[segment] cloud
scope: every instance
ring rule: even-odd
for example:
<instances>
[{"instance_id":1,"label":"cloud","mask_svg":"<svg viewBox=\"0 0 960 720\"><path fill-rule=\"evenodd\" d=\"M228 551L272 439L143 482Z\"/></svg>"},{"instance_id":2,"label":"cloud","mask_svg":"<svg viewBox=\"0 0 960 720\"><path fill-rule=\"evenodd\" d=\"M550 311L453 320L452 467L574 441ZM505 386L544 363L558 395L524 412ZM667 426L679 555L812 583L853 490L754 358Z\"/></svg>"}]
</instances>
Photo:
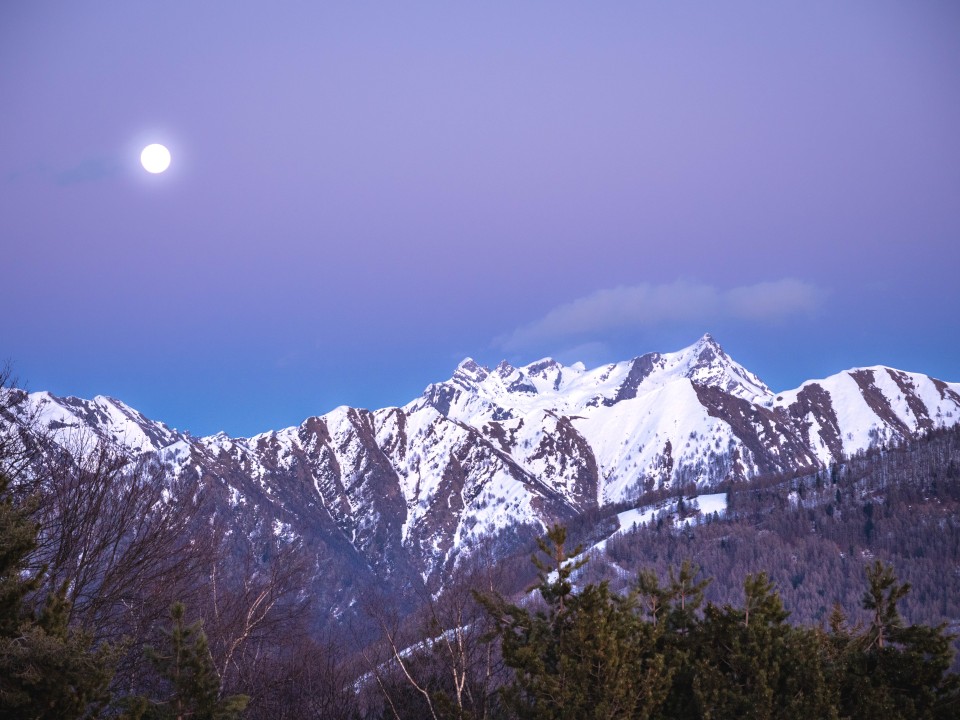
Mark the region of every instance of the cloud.
<instances>
[{"instance_id":1,"label":"cloud","mask_svg":"<svg viewBox=\"0 0 960 720\"><path fill-rule=\"evenodd\" d=\"M754 322L776 322L794 315L811 313L819 307L825 292L814 285L790 278L721 290L711 285L679 281L668 284L644 284L603 289L555 308L540 319L495 340L494 344L507 351L527 350L546 343L567 342L573 339L600 335L613 331L646 328L667 323L732 319Z\"/></svg>"},{"instance_id":2,"label":"cloud","mask_svg":"<svg viewBox=\"0 0 960 720\"><path fill-rule=\"evenodd\" d=\"M779 281L763 282L749 286L734 288L726 293L726 303L729 314L734 317L746 320L771 321L779 321L793 315L812 313L821 303L826 292L815 286L795 279L784 279Z\"/></svg>"},{"instance_id":3,"label":"cloud","mask_svg":"<svg viewBox=\"0 0 960 720\"><path fill-rule=\"evenodd\" d=\"M102 158L91 158L84 160L74 167L56 174L55 183L62 186L80 183L93 182L108 178L116 174L119 168L116 162Z\"/></svg>"},{"instance_id":4,"label":"cloud","mask_svg":"<svg viewBox=\"0 0 960 720\"><path fill-rule=\"evenodd\" d=\"M36 180L44 182L51 182L59 186L66 186L104 180L115 176L122 171L123 166L115 157L88 157L75 165L64 170L58 170L43 162L38 161L16 169L6 174L3 179L6 183L15 184Z\"/></svg>"}]
</instances>

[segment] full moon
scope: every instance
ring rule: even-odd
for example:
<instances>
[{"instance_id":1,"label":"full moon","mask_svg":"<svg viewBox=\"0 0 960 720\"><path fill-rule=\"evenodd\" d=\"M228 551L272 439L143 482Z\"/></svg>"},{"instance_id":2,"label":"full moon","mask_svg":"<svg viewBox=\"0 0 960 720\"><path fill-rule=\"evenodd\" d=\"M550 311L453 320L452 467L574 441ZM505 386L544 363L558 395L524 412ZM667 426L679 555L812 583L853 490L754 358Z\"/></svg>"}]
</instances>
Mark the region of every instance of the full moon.
<instances>
[{"instance_id":1,"label":"full moon","mask_svg":"<svg viewBox=\"0 0 960 720\"><path fill-rule=\"evenodd\" d=\"M147 146L142 150L140 158L142 166L149 172L156 174L164 172L170 166L171 156L169 151L163 144L152 144Z\"/></svg>"}]
</instances>

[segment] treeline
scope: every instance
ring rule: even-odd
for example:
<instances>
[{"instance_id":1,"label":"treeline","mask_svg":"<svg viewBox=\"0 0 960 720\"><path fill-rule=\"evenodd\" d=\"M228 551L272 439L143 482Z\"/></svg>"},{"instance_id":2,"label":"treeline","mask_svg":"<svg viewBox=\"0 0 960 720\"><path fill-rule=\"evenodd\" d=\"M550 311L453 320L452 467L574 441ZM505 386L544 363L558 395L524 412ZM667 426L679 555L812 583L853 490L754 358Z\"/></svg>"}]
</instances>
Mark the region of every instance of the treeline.
<instances>
[{"instance_id":1,"label":"treeline","mask_svg":"<svg viewBox=\"0 0 960 720\"><path fill-rule=\"evenodd\" d=\"M382 654L372 663L360 684L380 691L380 706L368 703L362 716L385 718L535 718L539 719L696 718L889 718L956 718L960 712L960 676L948 671L953 654L946 628L904 623L896 606L909 594L909 584L899 582L889 566L876 561L868 565L861 581L861 606L867 619L862 623L851 623L839 605L832 608L824 625L793 625L773 584L765 573L746 576L737 603L720 605L704 600L711 583L689 560L661 576L648 569L635 576L626 592L613 592L608 582L582 583L585 559L578 548L568 551L566 529L556 525L539 543L537 591L516 602L491 589L487 575L457 585L459 594L436 601L421 628L429 640L414 644L398 642L395 626L387 624Z\"/></svg>"},{"instance_id":2,"label":"treeline","mask_svg":"<svg viewBox=\"0 0 960 720\"><path fill-rule=\"evenodd\" d=\"M766 570L780 592L793 622L824 624L835 602L858 620L865 620L860 607L864 567L878 559L893 566L900 578L911 583L912 591L901 603L901 610L908 621L932 625L960 620L960 427L956 427L904 445L862 453L816 475L788 479L772 477L730 486L725 517L668 518L666 523L653 522L612 539L584 570L586 582L609 581L615 590L625 590L638 571L648 567L662 575L686 558L693 558L707 575L721 579L707 588L707 600L719 604L737 602L744 577Z\"/></svg>"},{"instance_id":3,"label":"treeline","mask_svg":"<svg viewBox=\"0 0 960 720\"><path fill-rule=\"evenodd\" d=\"M704 591L710 583L689 560L668 573L666 581L650 571L641 572L626 595L613 593L606 582L584 585L575 591L570 578L580 563L567 561L566 532L558 526L539 544L545 559L539 559L541 607L533 608L512 604L497 597L480 598L496 621L505 663L516 671L501 693L505 709L515 717L558 718L955 718L960 710L960 677L948 672L952 652L944 628L903 624L896 606L910 588L898 582L889 567L876 562L867 569L863 607L870 617L868 623L851 627L839 606L832 609L828 629L790 625L781 600L765 573L747 576L739 604L704 604Z\"/></svg>"}]
</instances>

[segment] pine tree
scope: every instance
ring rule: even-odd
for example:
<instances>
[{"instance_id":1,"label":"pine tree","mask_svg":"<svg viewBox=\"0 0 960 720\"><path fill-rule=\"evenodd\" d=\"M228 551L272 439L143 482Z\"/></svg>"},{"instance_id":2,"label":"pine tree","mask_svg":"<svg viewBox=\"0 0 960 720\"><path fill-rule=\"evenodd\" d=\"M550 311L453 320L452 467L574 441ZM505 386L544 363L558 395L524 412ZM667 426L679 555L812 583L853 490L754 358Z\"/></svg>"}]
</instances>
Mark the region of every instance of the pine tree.
<instances>
[{"instance_id":1,"label":"pine tree","mask_svg":"<svg viewBox=\"0 0 960 720\"><path fill-rule=\"evenodd\" d=\"M698 627L700 620L699 614L704 600L704 591L710 583L710 579L697 579L701 569L686 558L677 571L670 566L667 584L661 587L652 572L641 573L637 582L637 589L651 604L658 598L662 609L657 622L664 630L657 647L664 655L671 674L672 682L660 716L665 718L695 716L693 688L695 670L693 660Z\"/></svg>"},{"instance_id":2,"label":"pine tree","mask_svg":"<svg viewBox=\"0 0 960 720\"><path fill-rule=\"evenodd\" d=\"M923 719L956 718L960 712L960 676L948 672L952 661L951 636L945 632L945 626L933 627L917 625L905 626L896 605L909 593L910 584L899 584L891 566L876 562L866 570L868 586L863 598L863 606L871 615L869 624L862 630L849 631L838 622L832 622L832 641L838 660L841 715L853 718Z\"/></svg>"},{"instance_id":3,"label":"pine tree","mask_svg":"<svg viewBox=\"0 0 960 720\"><path fill-rule=\"evenodd\" d=\"M0 475L0 637L6 638L16 634L23 619L25 597L39 586L39 576L28 577L24 574L27 556L36 548L37 527L29 521L26 510L15 507L7 492L9 483L5 476Z\"/></svg>"},{"instance_id":4,"label":"pine tree","mask_svg":"<svg viewBox=\"0 0 960 720\"><path fill-rule=\"evenodd\" d=\"M869 586L863 597L863 608L873 613L867 636L868 641L865 649L869 650L874 646L878 649L883 649L888 643L891 636L902 627L902 620L896 605L910 592L910 583L898 584L892 567L884 565L877 559L871 567L867 568L866 573Z\"/></svg>"},{"instance_id":5,"label":"pine tree","mask_svg":"<svg viewBox=\"0 0 960 720\"><path fill-rule=\"evenodd\" d=\"M572 552L568 552L566 546L566 529L558 524L551 527L544 538L536 538L539 551L547 557L544 561L535 554L531 556L531 561L538 570L538 583L531 589L538 588L544 600L551 605L556 604L558 613L564 612L565 600L572 592L571 575L586 563L586 558L575 559L583 550L582 545L577 546Z\"/></svg>"},{"instance_id":6,"label":"pine tree","mask_svg":"<svg viewBox=\"0 0 960 720\"><path fill-rule=\"evenodd\" d=\"M674 632L683 635L690 631L695 625L697 621L697 613L703 602L705 589L712 582L712 578L707 578L697 581L701 568L693 563L688 559L684 559L679 569L676 573L672 567L669 568L669 584L667 590L670 603L667 618L668 627Z\"/></svg>"},{"instance_id":7,"label":"pine tree","mask_svg":"<svg viewBox=\"0 0 960 720\"><path fill-rule=\"evenodd\" d=\"M29 519L27 509L14 504L9 494L9 481L0 474L0 716L14 718L55 718L62 719L95 717L109 700L108 685L112 676L114 652L108 645L94 649L89 634L69 628L67 623L70 607L64 587L47 597L38 616L29 602L30 596L40 585L41 573L28 574L27 561L36 544L37 528Z\"/></svg>"},{"instance_id":8,"label":"pine tree","mask_svg":"<svg viewBox=\"0 0 960 720\"><path fill-rule=\"evenodd\" d=\"M640 602L641 609L653 624L659 624L669 607L670 591L662 587L656 574L651 569L644 569L639 572L634 585L634 594Z\"/></svg>"},{"instance_id":9,"label":"pine tree","mask_svg":"<svg viewBox=\"0 0 960 720\"><path fill-rule=\"evenodd\" d=\"M744 583L745 600L742 608L707 606L692 643L693 695L696 701L696 715L706 718L730 718L743 717L797 719L837 717L833 692L824 669L825 659L819 638L814 631L792 627L786 623L788 615L765 572L747 577Z\"/></svg>"},{"instance_id":10,"label":"pine tree","mask_svg":"<svg viewBox=\"0 0 960 720\"><path fill-rule=\"evenodd\" d=\"M166 642L163 650L145 646L145 654L166 685L167 691L162 699L136 698L130 702L131 717L146 720L231 720L240 717L248 702L247 696L237 695L220 698L221 683L210 653L206 636L199 620L188 626L185 621L185 606L181 603L175 603L170 610L171 628L164 631Z\"/></svg>"},{"instance_id":11,"label":"pine tree","mask_svg":"<svg viewBox=\"0 0 960 720\"><path fill-rule=\"evenodd\" d=\"M662 654L655 649L661 629L639 617L634 599L615 596L606 583L587 585L575 594L569 576L584 562L571 560L579 550L568 556L565 549L566 535L564 528L555 525L539 545L547 560L533 557L540 574L539 590L546 604L545 609L532 613L525 608L507 603L500 597L480 598L498 625L505 664L515 670L515 680L502 691L505 705L520 718L555 719L586 719L647 718L661 704L669 687L669 677Z\"/></svg>"}]
</instances>

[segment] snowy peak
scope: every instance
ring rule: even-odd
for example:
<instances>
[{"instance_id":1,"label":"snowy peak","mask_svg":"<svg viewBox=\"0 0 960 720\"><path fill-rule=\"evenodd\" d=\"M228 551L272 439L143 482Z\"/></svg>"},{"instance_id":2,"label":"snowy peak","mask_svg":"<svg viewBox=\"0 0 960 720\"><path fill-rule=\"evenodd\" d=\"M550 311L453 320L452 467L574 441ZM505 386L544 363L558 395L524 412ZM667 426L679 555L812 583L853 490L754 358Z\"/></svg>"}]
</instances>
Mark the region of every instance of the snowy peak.
<instances>
[{"instance_id":1,"label":"snowy peak","mask_svg":"<svg viewBox=\"0 0 960 720\"><path fill-rule=\"evenodd\" d=\"M696 384L716 388L741 398L753 400L773 395L772 391L754 374L730 358L715 339L708 333L693 345L674 354L677 364L683 375Z\"/></svg>"},{"instance_id":2,"label":"snowy peak","mask_svg":"<svg viewBox=\"0 0 960 720\"><path fill-rule=\"evenodd\" d=\"M489 369L476 363L472 358L465 358L458 366L453 376L452 380L468 387L474 384L482 382L490 373Z\"/></svg>"},{"instance_id":3,"label":"snowy peak","mask_svg":"<svg viewBox=\"0 0 960 720\"><path fill-rule=\"evenodd\" d=\"M949 427L960 422L960 385L946 382L921 374L902 371L884 366L848 369L823 379L806 381L797 389L777 394L773 404L774 409L793 417L804 439L822 462L829 463L867 448L917 436L939 428Z\"/></svg>"},{"instance_id":4,"label":"snowy peak","mask_svg":"<svg viewBox=\"0 0 960 720\"><path fill-rule=\"evenodd\" d=\"M688 355L693 357L692 365L695 367L710 367L723 366L732 362L720 345L708 332L695 343L687 349L680 351L680 355Z\"/></svg>"},{"instance_id":5,"label":"snowy peak","mask_svg":"<svg viewBox=\"0 0 960 720\"><path fill-rule=\"evenodd\" d=\"M498 365L495 370L496 374L501 378L505 378L517 371L507 360L502 360Z\"/></svg>"},{"instance_id":6,"label":"snowy peak","mask_svg":"<svg viewBox=\"0 0 960 720\"><path fill-rule=\"evenodd\" d=\"M104 441L127 452L140 453L155 452L182 439L181 435L164 424L147 418L137 410L114 398L100 395L89 401L71 396L59 397L47 392L37 392L26 395L26 401L17 406L18 415L25 421L29 418L36 422L42 431L55 433L61 441L79 447L88 447L97 442Z\"/></svg>"},{"instance_id":7,"label":"snowy peak","mask_svg":"<svg viewBox=\"0 0 960 720\"><path fill-rule=\"evenodd\" d=\"M668 383L685 380L701 386L711 387L750 401L773 397L772 392L758 377L731 359L709 333L689 347L674 353L648 353L630 360L587 370L580 362L568 368L550 357L518 368L504 360L492 371L468 358L460 364L449 381L428 386L419 403L431 406L443 415L480 427L484 421L523 417L530 413L546 410L567 414L576 414L590 407L613 405L659 389Z\"/></svg>"},{"instance_id":8,"label":"snowy peak","mask_svg":"<svg viewBox=\"0 0 960 720\"><path fill-rule=\"evenodd\" d=\"M673 353L648 353L631 361L625 378L614 396L606 399L603 403L608 406L653 390L680 379L685 379L698 386L717 389L740 398L755 401L761 398L772 397L773 393L758 377L730 358L712 336L706 334L693 345Z\"/></svg>"},{"instance_id":9,"label":"snowy peak","mask_svg":"<svg viewBox=\"0 0 960 720\"><path fill-rule=\"evenodd\" d=\"M525 367L526 372L531 376L535 376L543 378L547 377L549 372L553 370L562 371L564 366L552 358L544 358Z\"/></svg>"}]
</instances>

